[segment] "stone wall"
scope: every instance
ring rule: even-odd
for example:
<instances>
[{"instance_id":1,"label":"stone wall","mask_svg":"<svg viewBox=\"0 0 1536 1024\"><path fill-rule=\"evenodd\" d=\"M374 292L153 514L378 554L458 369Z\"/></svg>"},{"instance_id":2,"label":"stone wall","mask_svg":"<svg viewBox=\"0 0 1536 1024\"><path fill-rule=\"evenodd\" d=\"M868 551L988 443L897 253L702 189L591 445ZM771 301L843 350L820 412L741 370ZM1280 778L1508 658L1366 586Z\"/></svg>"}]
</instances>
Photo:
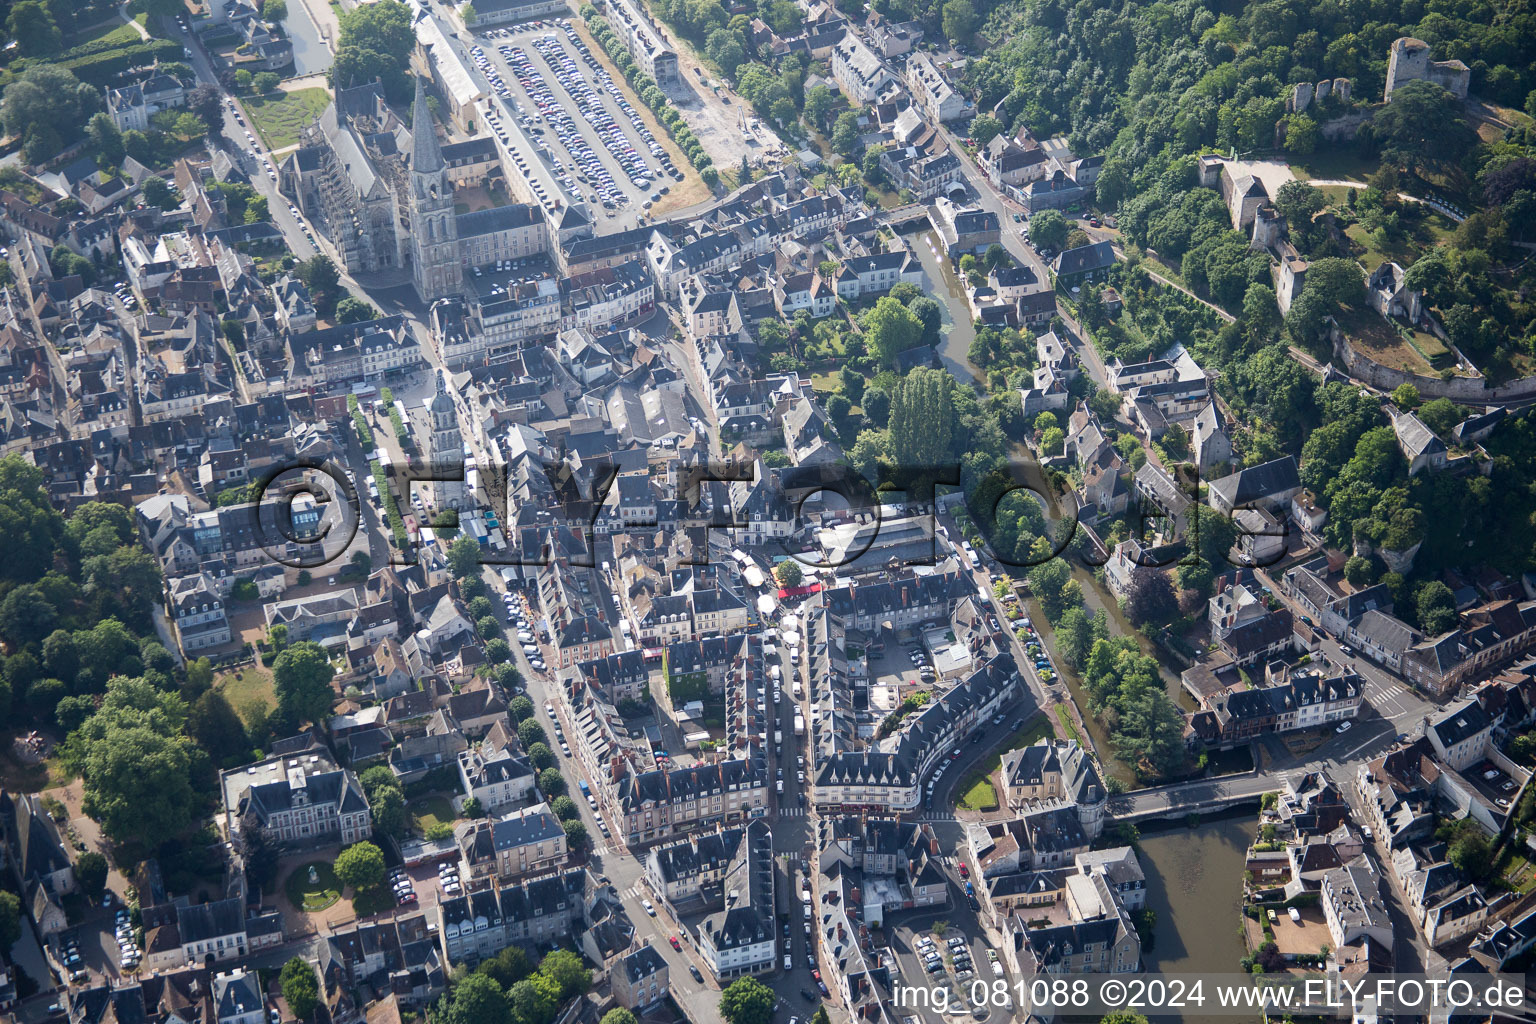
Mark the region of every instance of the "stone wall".
<instances>
[{"instance_id":1,"label":"stone wall","mask_svg":"<svg viewBox=\"0 0 1536 1024\"><path fill-rule=\"evenodd\" d=\"M1457 376L1446 379L1436 376L1428 376L1382 365L1349 343L1344 333L1335 322L1330 331L1335 359L1352 377L1383 391L1390 391L1405 383L1413 384L1424 399L1446 397L1463 404L1484 405L1497 405L1536 398L1536 376L1522 378L1503 385L1489 387L1485 378Z\"/></svg>"}]
</instances>

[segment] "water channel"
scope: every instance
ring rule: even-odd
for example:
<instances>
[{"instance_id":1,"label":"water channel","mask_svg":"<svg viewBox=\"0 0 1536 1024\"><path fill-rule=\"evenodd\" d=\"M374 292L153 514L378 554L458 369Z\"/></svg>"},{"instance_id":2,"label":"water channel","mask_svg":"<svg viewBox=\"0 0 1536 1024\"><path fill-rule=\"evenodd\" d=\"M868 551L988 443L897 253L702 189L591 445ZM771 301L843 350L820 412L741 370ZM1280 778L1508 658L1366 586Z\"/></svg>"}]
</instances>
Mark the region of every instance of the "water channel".
<instances>
[{"instance_id":1,"label":"water channel","mask_svg":"<svg viewBox=\"0 0 1536 1024\"><path fill-rule=\"evenodd\" d=\"M910 242L923 267L930 294L943 301L942 338L938 348L939 361L961 382L977 382L981 377L968 360L968 352L975 335L971 311L961 284L945 257L940 255L942 242L937 232L931 229L909 237Z\"/></svg>"},{"instance_id":2,"label":"water channel","mask_svg":"<svg viewBox=\"0 0 1536 1024\"><path fill-rule=\"evenodd\" d=\"M1221 818L1204 821L1197 825L1148 823L1141 838L1139 860L1147 882L1147 905L1157 914L1153 949L1144 955L1144 970L1163 974L1214 973L1239 973L1244 947L1239 935L1244 854L1256 834L1255 809L1251 804ZM1157 1021L1174 1021L1182 1018L1170 1015L1151 1018Z\"/></svg>"}]
</instances>

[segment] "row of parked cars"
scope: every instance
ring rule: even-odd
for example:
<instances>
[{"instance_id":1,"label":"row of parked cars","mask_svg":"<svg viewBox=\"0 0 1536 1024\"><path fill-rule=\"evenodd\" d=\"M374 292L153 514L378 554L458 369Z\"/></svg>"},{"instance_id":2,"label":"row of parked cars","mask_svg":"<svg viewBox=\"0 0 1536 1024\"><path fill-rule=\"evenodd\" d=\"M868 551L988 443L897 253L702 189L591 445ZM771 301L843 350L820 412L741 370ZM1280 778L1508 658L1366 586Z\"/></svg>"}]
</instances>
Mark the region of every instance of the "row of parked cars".
<instances>
[{"instance_id":1,"label":"row of parked cars","mask_svg":"<svg viewBox=\"0 0 1536 1024\"><path fill-rule=\"evenodd\" d=\"M506 592L502 595L508 619L515 625L518 641L531 667L542 672L546 667L534 633L519 599L510 592Z\"/></svg>"},{"instance_id":2,"label":"row of parked cars","mask_svg":"<svg viewBox=\"0 0 1536 1024\"><path fill-rule=\"evenodd\" d=\"M399 906L413 905L419 900L413 883L408 874L401 868L394 868L389 875L390 885Z\"/></svg>"}]
</instances>

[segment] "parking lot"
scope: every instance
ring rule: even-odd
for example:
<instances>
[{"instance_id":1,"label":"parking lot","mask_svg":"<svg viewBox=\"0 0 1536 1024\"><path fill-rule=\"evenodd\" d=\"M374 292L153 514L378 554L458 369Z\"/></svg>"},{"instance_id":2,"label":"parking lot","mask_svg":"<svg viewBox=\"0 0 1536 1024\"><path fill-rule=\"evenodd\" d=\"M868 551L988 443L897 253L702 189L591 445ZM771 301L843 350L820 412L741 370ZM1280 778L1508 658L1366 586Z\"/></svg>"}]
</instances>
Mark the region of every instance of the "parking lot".
<instances>
[{"instance_id":1,"label":"parking lot","mask_svg":"<svg viewBox=\"0 0 1536 1024\"><path fill-rule=\"evenodd\" d=\"M955 907L947 912L920 911L904 915L895 924L892 947L901 977L900 985L931 997L946 989L950 1006L963 1005L978 980L990 990L996 981L1003 979L1011 991L1012 982L998 952L981 940L973 916ZM933 1002L915 999L900 1012L921 1020L937 1022L945 1019L935 1004L946 997L940 996ZM979 1020L999 1011L990 1009L972 1017ZM934 927L938 921L946 922L941 935Z\"/></svg>"},{"instance_id":2,"label":"parking lot","mask_svg":"<svg viewBox=\"0 0 1536 1024\"><path fill-rule=\"evenodd\" d=\"M1523 780L1512 778L1491 761L1485 760L1475 765L1464 774L1486 799L1503 811L1508 810L1519 790Z\"/></svg>"},{"instance_id":3,"label":"parking lot","mask_svg":"<svg viewBox=\"0 0 1536 1024\"><path fill-rule=\"evenodd\" d=\"M523 158L540 160L565 189L588 200L594 213L626 226L637 221L686 177L601 61L566 21L538 21L517 28L488 30L469 54L505 105L508 117L515 117L534 142L535 151ZM513 137L502 115L486 118L490 127L504 142Z\"/></svg>"}]
</instances>

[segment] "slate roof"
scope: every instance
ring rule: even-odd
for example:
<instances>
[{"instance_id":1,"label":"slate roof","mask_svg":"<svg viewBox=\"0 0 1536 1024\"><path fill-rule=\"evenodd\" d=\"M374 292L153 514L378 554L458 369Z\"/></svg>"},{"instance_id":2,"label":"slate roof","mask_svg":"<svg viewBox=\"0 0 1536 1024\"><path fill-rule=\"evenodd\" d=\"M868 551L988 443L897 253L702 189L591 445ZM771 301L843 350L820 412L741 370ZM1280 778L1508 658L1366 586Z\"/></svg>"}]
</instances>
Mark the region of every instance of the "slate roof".
<instances>
[{"instance_id":1,"label":"slate roof","mask_svg":"<svg viewBox=\"0 0 1536 1024\"><path fill-rule=\"evenodd\" d=\"M1054 269L1058 276L1070 276L1092 272L1108 268L1116 262L1112 244L1108 241L1100 241L1064 251L1057 256Z\"/></svg>"},{"instance_id":2,"label":"slate roof","mask_svg":"<svg viewBox=\"0 0 1536 1024\"><path fill-rule=\"evenodd\" d=\"M1284 491L1300 488L1299 472L1294 456L1288 456L1255 466L1239 470L1210 484L1212 491L1220 494L1226 504L1234 508L1265 499Z\"/></svg>"}]
</instances>

